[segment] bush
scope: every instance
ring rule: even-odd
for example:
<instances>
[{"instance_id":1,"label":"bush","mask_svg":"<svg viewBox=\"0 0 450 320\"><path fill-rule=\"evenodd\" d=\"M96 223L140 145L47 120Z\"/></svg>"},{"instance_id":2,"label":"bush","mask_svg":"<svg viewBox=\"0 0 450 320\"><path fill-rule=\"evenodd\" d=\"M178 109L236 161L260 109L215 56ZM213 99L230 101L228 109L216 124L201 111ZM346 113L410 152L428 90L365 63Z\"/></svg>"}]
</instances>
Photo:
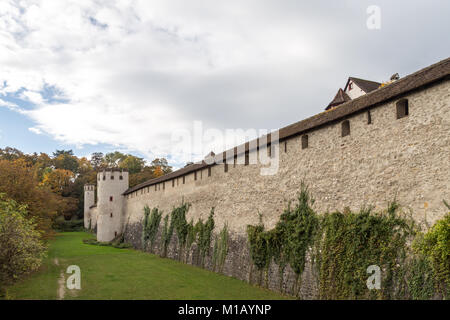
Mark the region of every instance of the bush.
<instances>
[{"instance_id":1,"label":"bush","mask_svg":"<svg viewBox=\"0 0 450 320\"><path fill-rule=\"evenodd\" d=\"M424 256L426 260L432 268L437 293L442 297L446 298L450 298L450 213L447 213L443 219L437 221L429 231L417 239L414 244L414 247L418 253Z\"/></svg>"},{"instance_id":2,"label":"bush","mask_svg":"<svg viewBox=\"0 0 450 320\"><path fill-rule=\"evenodd\" d=\"M40 238L41 234L36 229L36 225L32 219L27 219L27 209L25 205L19 205L13 200L5 199L4 194L0 194L0 293L8 285L12 283L24 275L36 270L40 267L46 249Z\"/></svg>"},{"instance_id":3,"label":"bush","mask_svg":"<svg viewBox=\"0 0 450 320\"><path fill-rule=\"evenodd\" d=\"M84 219L66 220L64 216L60 216L56 218L55 219L52 226L55 231L64 232L68 232L83 231L84 229Z\"/></svg>"}]
</instances>

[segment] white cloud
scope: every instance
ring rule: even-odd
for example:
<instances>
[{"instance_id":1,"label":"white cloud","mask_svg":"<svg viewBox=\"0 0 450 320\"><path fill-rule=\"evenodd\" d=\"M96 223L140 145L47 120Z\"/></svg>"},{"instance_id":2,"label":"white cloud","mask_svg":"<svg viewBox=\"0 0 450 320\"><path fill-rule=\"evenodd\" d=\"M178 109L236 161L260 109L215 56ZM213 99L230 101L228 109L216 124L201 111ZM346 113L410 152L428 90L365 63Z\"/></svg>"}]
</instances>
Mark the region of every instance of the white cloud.
<instances>
[{"instance_id":1,"label":"white cloud","mask_svg":"<svg viewBox=\"0 0 450 320\"><path fill-rule=\"evenodd\" d=\"M219 1L209 4L203 1L78 1L17 1L7 0L0 3L0 95L15 94L34 106L25 109L0 99L0 105L22 112L37 124L29 131L48 134L61 142L82 146L86 144L109 144L125 150L138 151L150 157L170 154L170 136L175 129L190 128L194 120L203 120L205 127L227 128L250 127L271 129L319 112L349 75L364 76L378 80L393 73L394 52L386 50L395 39L380 40L375 33L368 34L365 25L365 4L320 3L314 6L288 0L282 5L275 1ZM382 15L389 7L397 18L409 10L385 2L381 5ZM60 91L53 97L64 100L52 101L44 93L49 86ZM420 54L429 51L405 46L417 56L411 58L416 64ZM393 33L385 21L386 37ZM407 33L413 33L413 28L406 23ZM404 22L395 24L396 31L403 26ZM395 62L407 63L403 56ZM430 41L424 29L424 41ZM423 23L420 28L434 28ZM348 74L359 69L359 74Z\"/></svg>"},{"instance_id":2,"label":"white cloud","mask_svg":"<svg viewBox=\"0 0 450 320\"><path fill-rule=\"evenodd\" d=\"M39 128L31 127L27 129L29 130L29 131L39 135L40 134L42 134L42 132Z\"/></svg>"}]
</instances>

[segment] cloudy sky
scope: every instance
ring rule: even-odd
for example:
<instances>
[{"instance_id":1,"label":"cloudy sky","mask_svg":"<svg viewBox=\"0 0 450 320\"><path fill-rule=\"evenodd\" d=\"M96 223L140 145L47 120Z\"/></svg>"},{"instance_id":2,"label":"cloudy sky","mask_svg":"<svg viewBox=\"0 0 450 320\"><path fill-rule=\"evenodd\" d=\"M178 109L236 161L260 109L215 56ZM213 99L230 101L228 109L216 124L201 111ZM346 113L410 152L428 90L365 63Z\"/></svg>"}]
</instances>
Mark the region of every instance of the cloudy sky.
<instances>
[{"instance_id":1,"label":"cloudy sky","mask_svg":"<svg viewBox=\"0 0 450 320\"><path fill-rule=\"evenodd\" d=\"M29 153L34 151L50 153L56 149L73 149L76 155L84 156L96 151L106 152L118 150L142 156L150 160L157 156L167 156L172 165L181 166L187 158L173 152L173 133L178 130L192 130L194 121L201 121L204 130L211 128L222 130L235 128L276 129L320 112L333 97L339 87L344 87L348 75L383 82L396 72L403 76L443 59L449 57L450 1L287 1L185 1L121 1L85 0L63 1L22 1L0 0L0 147L11 146ZM378 5L381 11L381 29L369 30L366 23L369 16L366 11L369 5Z\"/></svg>"}]
</instances>

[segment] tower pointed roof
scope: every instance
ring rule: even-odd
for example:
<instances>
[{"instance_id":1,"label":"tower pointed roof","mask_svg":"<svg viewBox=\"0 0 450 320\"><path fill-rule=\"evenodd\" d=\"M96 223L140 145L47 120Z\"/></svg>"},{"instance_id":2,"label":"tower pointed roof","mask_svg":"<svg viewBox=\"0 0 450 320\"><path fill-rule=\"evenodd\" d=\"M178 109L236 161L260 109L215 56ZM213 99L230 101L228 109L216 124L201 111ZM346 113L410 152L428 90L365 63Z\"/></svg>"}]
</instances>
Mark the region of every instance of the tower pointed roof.
<instances>
[{"instance_id":1,"label":"tower pointed roof","mask_svg":"<svg viewBox=\"0 0 450 320\"><path fill-rule=\"evenodd\" d=\"M325 110L327 110L338 105L351 100L351 98L344 92L342 88L339 88L339 89L333 100L332 100L326 108Z\"/></svg>"}]
</instances>

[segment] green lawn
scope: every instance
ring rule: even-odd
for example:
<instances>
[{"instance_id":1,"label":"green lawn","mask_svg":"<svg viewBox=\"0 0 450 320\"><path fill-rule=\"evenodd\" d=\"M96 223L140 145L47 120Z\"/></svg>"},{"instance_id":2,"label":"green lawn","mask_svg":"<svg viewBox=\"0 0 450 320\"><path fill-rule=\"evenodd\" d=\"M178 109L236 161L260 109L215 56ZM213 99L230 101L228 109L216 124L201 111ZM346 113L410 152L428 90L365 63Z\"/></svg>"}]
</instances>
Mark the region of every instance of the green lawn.
<instances>
[{"instance_id":1,"label":"green lawn","mask_svg":"<svg viewBox=\"0 0 450 320\"><path fill-rule=\"evenodd\" d=\"M264 289L250 285L242 281L169 259L131 249L117 249L112 247L91 245L82 243L82 239L93 237L92 235L82 232L59 233L51 242L48 257L44 262L41 271L18 283L8 289L9 296L14 299L57 299L61 293L60 287L64 287L64 299L286 299L286 297ZM81 290L70 290L59 284L63 272L66 280L69 275L64 272L69 265L78 265L81 270ZM56 259L59 265L55 264Z\"/></svg>"}]
</instances>

